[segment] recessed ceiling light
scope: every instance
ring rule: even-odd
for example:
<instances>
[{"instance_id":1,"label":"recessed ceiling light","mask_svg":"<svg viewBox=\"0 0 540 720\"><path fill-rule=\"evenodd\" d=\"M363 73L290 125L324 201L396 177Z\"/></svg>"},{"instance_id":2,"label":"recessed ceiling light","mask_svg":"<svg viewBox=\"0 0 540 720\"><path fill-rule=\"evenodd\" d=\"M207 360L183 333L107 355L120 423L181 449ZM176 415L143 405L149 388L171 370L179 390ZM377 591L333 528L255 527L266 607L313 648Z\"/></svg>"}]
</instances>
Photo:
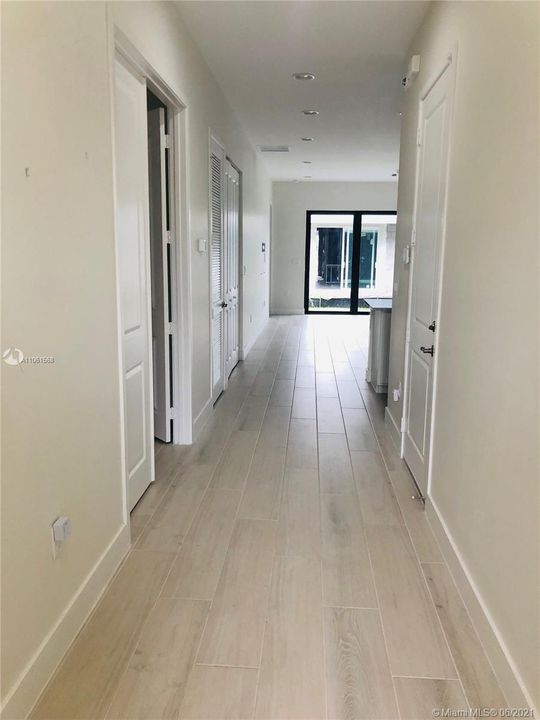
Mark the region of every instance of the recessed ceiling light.
<instances>
[{"instance_id":1,"label":"recessed ceiling light","mask_svg":"<svg viewBox=\"0 0 540 720\"><path fill-rule=\"evenodd\" d=\"M302 161L304 165L305 164L312 164L312 161Z\"/></svg>"},{"instance_id":2,"label":"recessed ceiling light","mask_svg":"<svg viewBox=\"0 0 540 720\"><path fill-rule=\"evenodd\" d=\"M307 109L302 111L303 114L309 116L314 116L319 115L319 111L311 109Z\"/></svg>"},{"instance_id":3,"label":"recessed ceiling light","mask_svg":"<svg viewBox=\"0 0 540 720\"><path fill-rule=\"evenodd\" d=\"M297 72L299 73L295 73L291 76L295 79L300 80L311 80L315 79L315 75L312 73Z\"/></svg>"},{"instance_id":4,"label":"recessed ceiling light","mask_svg":"<svg viewBox=\"0 0 540 720\"><path fill-rule=\"evenodd\" d=\"M305 174L304 179L310 179L313 177L310 175L306 175Z\"/></svg>"},{"instance_id":5,"label":"recessed ceiling light","mask_svg":"<svg viewBox=\"0 0 540 720\"><path fill-rule=\"evenodd\" d=\"M305 142L311 142L315 139L312 137L302 137L301 140Z\"/></svg>"}]
</instances>

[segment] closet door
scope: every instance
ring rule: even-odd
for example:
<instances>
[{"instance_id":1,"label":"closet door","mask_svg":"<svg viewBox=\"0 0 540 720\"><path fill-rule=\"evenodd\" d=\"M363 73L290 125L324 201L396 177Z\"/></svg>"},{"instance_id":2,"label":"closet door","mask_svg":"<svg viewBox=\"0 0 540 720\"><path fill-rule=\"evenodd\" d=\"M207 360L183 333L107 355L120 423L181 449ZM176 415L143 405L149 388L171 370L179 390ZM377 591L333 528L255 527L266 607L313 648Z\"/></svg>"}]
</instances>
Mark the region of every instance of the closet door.
<instances>
[{"instance_id":1,"label":"closet door","mask_svg":"<svg viewBox=\"0 0 540 720\"><path fill-rule=\"evenodd\" d=\"M211 309L212 378L212 396L215 401L224 389L225 385L225 343L224 310L227 306L224 296L224 169L225 163L224 148L212 137L210 143L210 165L209 170L210 190L210 271Z\"/></svg>"},{"instance_id":2,"label":"closet door","mask_svg":"<svg viewBox=\"0 0 540 720\"><path fill-rule=\"evenodd\" d=\"M131 510L154 478L153 439L153 401L150 329L151 320L148 173L146 89L144 82L126 69L120 61L115 62L115 89L114 96L115 130L116 237L121 320L125 437L128 481L128 505Z\"/></svg>"},{"instance_id":3,"label":"closet door","mask_svg":"<svg viewBox=\"0 0 540 720\"><path fill-rule=\"evenodd\" d=\"M223 311L224 315L225 341L225 376L227 379L238 362L239 346L239 256L240 210L240 180L239 171L226 159L225 168L225 206L224 279L224 297L225 307Z\"/></svg>"}]
</instances>

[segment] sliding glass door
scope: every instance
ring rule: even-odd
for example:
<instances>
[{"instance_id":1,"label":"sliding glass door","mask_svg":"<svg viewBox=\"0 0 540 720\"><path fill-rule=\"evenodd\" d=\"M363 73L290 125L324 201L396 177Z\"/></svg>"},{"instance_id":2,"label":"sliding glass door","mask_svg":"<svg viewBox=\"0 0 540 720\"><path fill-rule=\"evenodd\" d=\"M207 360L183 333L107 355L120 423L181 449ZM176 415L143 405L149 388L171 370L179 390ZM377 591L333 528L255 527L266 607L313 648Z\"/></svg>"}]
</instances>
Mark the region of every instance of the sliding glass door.
<instances>
[{"instance_id":1,"label":"sliding glass door","mask_svg":"<svg viewBox=\"0 0 540 720\"><path fill-rule=\"evenodd\" d=\"M356 211L308 211L306 221L305 294L305 312L310 313L356 313L369 311L364 299L372 297L392 297L396 218L394 212L379 213Z\"/></svg>"}]
</instances>

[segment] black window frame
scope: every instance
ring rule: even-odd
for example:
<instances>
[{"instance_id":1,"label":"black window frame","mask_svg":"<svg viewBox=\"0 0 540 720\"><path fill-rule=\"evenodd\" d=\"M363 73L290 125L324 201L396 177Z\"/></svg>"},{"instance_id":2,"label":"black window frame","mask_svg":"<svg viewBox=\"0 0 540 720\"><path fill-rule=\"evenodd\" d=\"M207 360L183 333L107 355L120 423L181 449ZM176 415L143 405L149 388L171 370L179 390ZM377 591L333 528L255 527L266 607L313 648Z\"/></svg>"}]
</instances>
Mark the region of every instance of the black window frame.
<instances>
[{"instance_id":1,"label":"black window frame","mask_svg":"<svg viewBox=\"0 0 540 720\"><path fill-rule=\"evenodd\" d=\"M305 250L304 298L304 313L311 315L365 315L370 313L369 308L358 309L359 274L360 270L360 246L363 216L384 215L390 215L397 216L397 210L306 210ZM309 274L311 243L311 215L353 215L353 244L350 301L350 311L336 310L309 310Z\"/></svg>"}]
</instances>

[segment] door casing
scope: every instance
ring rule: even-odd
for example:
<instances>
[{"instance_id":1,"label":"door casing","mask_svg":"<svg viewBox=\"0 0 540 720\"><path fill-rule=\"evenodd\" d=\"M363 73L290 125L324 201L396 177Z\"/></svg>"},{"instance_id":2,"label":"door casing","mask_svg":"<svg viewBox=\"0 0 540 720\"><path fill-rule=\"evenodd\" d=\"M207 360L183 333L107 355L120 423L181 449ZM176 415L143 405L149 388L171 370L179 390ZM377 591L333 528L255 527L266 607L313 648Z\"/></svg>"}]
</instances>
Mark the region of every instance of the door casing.
<instances>
[{"instance_id":1,"label":"door casing","mask_svg":"<svg viewBox=\"0 0 540 720\"><path fill-rule=\"evenodd\" d=\"M438 252L437 286L436 323L436 340L432 368L431 413L430 420L427 471L425 495L430 496L432 476L434 439L436 431L437 388L438 378L438 357L437 346L440 346L444 331L444 323L441 325L441 303L443 288L446 236L446 219L448 200L449 178L452 143L458 47L456 43L440 64L439 68L423 87L419 95L418 107L419 127L422 120L422 104L443 74L448 72L448 112L449 124L447 142L447 152L445 172L445 195L443 201L442 223L440 241ZM410 396L410 384L409 380L410 366L410 345L414 268L414 252L412 253L408 291L405 352L403 379L403 410L400 455L403 459L405 452L405 425L409 410ZM413 233L415 228L418 211L421 152L422 148L417 144L415 178L415 192L413 212ZM422 497L425 497L422 489L418 488Z\"/></svg>"},{"instance_id":2,"label":"door casing","mask_svg":"<svg viewBox=\"0 0 540 720\"><path fill-rule=\"evenodd\" d=\"M190 265L191 261L189 207L189 192L190 178L187 151L187 132L189 109L182 96L172 89L125 34L108 19L109 51L109 91L113 110L111 119L112 131L114 139L114 68L117 57L135 74L144 79L147 88L167 106L168 126L167 131L171 142L169 173L170 186L173 201L170 208L171 235L173 240L171 250L171 283L172 303L175 310L176 324L173 340L173 372L174 376L173 401L176 412L172 441L177 444L190 444L192 440L193 425L192 408L192 363L191 272ZM125 435L124 406L122 380L122 351L120 297L120 284L118 272L118 258L115 250L117 296L116 307L118 334L118 355L121 460L123 480L124 512L125 522L129 519ZM113 160L113 174L117 173Z\"/></svg>"}]
</instances>

